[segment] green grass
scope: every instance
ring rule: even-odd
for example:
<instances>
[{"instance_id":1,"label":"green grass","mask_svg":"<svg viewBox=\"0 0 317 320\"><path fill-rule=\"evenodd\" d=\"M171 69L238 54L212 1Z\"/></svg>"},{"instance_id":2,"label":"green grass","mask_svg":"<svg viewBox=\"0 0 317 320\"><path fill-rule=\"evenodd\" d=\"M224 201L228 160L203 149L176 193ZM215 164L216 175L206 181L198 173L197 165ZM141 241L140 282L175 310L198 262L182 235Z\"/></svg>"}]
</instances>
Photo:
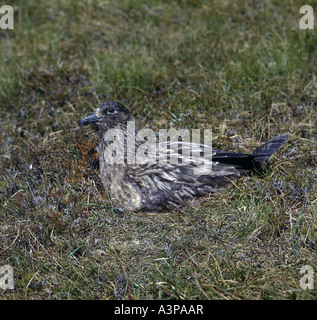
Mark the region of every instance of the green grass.
<instances>
[{"instance_id":1,"label":"green grass","mask_svg":"<svg viewBox=\"0 0 317 320\"><path fill-rule=\"evenodd\" d=\"M300 1L268 1L263 3L251 1L146 1L119 1L97 1L85 2L23 1L14 1L15 21L14 30L0 30L0 265L11 264L14 271L15 290L0 291L0 299L316 299L316 279L314 290L302 290L299 285L300 267L309 263L317 272L316 259L317 224L316 122L317 84L315 75L317 30L300 30L298 26ZM103 100L118 100L127 105L139 121L140 125L157 130L161 128L212 128L215 146L223 149L247 152L269 138L287 132L291 135L287 143L272 159L270 168L263 177L247 178L221 193L208 196L171 211L156 213L122 213L113 208L101 185L98 166L97 139L93 129L80 129L77 122Z\"/></svg>"}]
</instances>

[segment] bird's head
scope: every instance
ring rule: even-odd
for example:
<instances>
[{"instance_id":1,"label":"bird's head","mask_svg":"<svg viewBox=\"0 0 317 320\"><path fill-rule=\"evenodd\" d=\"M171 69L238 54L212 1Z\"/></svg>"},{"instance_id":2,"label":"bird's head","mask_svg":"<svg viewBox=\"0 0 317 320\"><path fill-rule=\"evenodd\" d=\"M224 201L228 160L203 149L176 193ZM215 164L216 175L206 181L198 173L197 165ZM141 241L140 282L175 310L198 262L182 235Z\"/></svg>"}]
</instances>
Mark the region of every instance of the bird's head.
<instances>
[{"instance_id":1,"label":"bird's head","mask_svg":"<svg viewBox=\"0 0 317 320\"><path fill-rule=\"evenodd\" d=\"M92 123L96 124L99 130L104 131L113 128L118 127L125 126L128 121L133 121L134 118L127 108L121 104L115 101L108 101L100 104L97 108L95 112L83 118L79 121L80 126L87 125Z\"/></svg>"}]
</instances>

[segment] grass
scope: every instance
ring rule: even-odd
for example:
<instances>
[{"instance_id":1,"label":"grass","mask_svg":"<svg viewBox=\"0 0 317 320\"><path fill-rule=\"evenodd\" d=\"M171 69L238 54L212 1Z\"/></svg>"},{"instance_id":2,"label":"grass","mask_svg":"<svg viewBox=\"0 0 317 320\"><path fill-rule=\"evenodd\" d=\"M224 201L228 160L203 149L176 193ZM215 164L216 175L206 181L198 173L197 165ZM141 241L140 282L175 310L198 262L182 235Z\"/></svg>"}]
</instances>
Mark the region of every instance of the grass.
<instances>
[{"instance_id":1,"label":"grass","mask_svg":"<svg viewBox=\"0 0 317 320\"><path fill-rule=\"evenodd\" d=\"M0 30L1 51L0 84L0 265L10 264L14 271L15 290L0 290L0 299L316 299L316 284L314 290L302 290L299 285L301 267L307 263L316 270L317 217L316 212L316 120L317 84L315 75L317 34L315 30L300 30L298 26L300 1L267 1L262 3L251 1L173 1L153 0L145 3L135 0L117 1L62 1L14 2L15 21L14 30ZM98 166L97 139L93 129L80 129L77 122L104 100L118 100L126 104L139 120L139 124L157 130L161 128L212 128L215 146L223 149L247 152L269 138L287 132L292 135L285 146L272 158L270 168L263 177L251 177L237 182L235 186L218 194L210 195L171 211L159 213L122 213L113 208L101 185Z\"/></svg>"}]
</instances>

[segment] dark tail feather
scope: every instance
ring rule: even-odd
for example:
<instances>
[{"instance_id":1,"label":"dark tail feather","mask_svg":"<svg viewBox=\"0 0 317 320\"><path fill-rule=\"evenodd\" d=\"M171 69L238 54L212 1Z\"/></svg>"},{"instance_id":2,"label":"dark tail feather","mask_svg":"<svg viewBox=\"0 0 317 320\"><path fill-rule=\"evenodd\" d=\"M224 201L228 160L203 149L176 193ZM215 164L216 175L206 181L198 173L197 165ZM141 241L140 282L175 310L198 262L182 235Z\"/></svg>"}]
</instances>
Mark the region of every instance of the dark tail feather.
<instances>
[{"instance_id":1,"label":"dark tail feather","mask_svg":"<svg viewBox=\"0 0 317 320\"><path fill-rule=\"evenodd\" d=\"M264 162L270 158L285 142L288 139L289 135L287 134L282 134L284 135L277 136L265 143L259 147L253 150L252 155L254 160L258 162Z\"/></svg>"}]
</instances>

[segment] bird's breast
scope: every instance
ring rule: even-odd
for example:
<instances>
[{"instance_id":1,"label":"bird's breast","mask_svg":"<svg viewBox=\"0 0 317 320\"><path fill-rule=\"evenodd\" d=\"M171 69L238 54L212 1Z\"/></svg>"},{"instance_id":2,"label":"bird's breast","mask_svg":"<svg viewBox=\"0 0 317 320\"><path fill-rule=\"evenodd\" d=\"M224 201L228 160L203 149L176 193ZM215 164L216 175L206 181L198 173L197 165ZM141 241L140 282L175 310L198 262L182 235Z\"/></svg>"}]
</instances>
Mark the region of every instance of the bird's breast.
<instances>
[{"instance_id":1,"label":"bird's breast","mask_svg":"<svg viewBox=\"0 0 317 320\"><path fill-rule=\"evenodd\" d=\"M142 195L139 189L134 185L130 182L126 172L126 169L124 165L108 164L103 163L105 162L100 162L101 165L100 168L101 179L105 190L109 192L112 200L117 204L124 205L125 209L129 209L131 210L138 209L141 205Z\"/></svg>"}]
</instances>

